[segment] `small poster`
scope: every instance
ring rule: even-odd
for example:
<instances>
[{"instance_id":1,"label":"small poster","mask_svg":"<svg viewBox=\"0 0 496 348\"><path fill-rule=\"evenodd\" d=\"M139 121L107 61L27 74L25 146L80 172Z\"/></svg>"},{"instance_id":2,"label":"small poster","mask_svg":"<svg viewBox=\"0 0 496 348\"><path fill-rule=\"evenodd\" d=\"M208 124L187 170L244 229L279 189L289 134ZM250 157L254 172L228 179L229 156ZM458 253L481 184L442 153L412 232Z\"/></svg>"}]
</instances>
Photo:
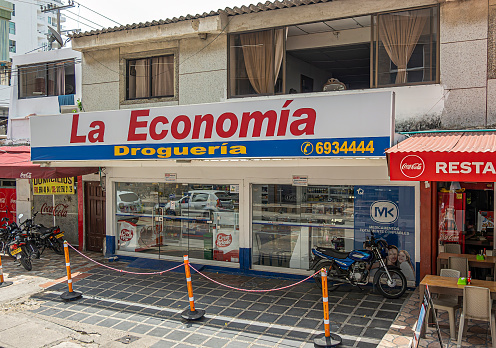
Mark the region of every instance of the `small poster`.
<instances>
[{"instance_id":1,"label":"small poster","mask_svg":"<svg viewBox=\"0 0 496 348\"><path fill-rule=\"evenodd\" d=\"M74 186L75 181L73 176L68 178L44 179L32 179L33 187L33 195L66 195L75 193Z\"/></svg>"},{"instance_id":2,"label":"small poster","mask_svg":"<svg viewBox=\"0 0 496 348\"><path fill-rule=\"evenodd\" d=\"M293 186L308 186L308 176L297 175L294 175L292 176Z\"/></svg>"},{"instance_id":3,"label":"small poster","mask_svg":"<svg viewBox=\"0 0 496 348\"><path fill-rule=\"evenodd\" d=\"M175 173L165 173L165 174L164 178L166 183L176 183L177 181L177 174Z\"/></svg>"},{"instance_id":4,"label":"small poster","mask_svg":"<svg viewBox=\"0 0 496 348\"><path fill-rule=\"evenodd\" d=\"M235 185L230 185L230 193L233 193L238 194L239 192L239 185L237 184L233 184Z\"/></svg>"},{"instance_id":5,"label":"small poster","mask_svg":"<svg viewBox=\"0 0 496 348\"><path fill-rule=\"evenodd\" d=\"M425 288L424 295L420 310L419 316L415 327L413 339L411 343L410 348L417 348L420 340L420 336L426 319L426 313L429 308L434 312L434 307L428 286L426 284ZM441 347L445 347L443 344L440 330L436 315L433 315L434 320L437 334L439 342Z\"/></svg>"}]
</instances>

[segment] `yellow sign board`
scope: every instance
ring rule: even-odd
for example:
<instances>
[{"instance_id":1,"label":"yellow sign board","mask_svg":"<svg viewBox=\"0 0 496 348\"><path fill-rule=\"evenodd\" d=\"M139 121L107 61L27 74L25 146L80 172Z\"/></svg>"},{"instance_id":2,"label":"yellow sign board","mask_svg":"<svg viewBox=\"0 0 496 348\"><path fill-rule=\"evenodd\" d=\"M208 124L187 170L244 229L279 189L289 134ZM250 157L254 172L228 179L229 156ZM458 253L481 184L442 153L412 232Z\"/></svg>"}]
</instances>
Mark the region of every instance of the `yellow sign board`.
<instances>
[{"instance_id":1,"label":"yellow sign board","mask_svg":"<svg viewBox=\"0 0 496 348\"><path fill-rule=\"evenodd\" d=\"M68 178L46 179L32 179L33 185L33 195L61 195L74 194L74 177L70 177Z\"/></svg>"}]
</instances>

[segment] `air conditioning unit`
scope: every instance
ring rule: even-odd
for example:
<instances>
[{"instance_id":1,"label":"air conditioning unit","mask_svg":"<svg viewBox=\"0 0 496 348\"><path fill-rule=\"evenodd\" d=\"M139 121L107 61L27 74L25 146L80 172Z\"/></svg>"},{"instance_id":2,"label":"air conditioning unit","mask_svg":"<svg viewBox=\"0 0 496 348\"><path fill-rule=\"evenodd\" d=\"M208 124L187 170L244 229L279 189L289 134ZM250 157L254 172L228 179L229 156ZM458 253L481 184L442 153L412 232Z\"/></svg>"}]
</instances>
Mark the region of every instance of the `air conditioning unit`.
<instances>
[{"instance_id":1,"label":"air conditioning unit","mask_svg":"<svg viewBox=\"0 0 496 348\"><path fill-rule=\"evenodd\" d=\"M61 105L60 108L60 110L62 114L67 113L78 113L79 111L78 106L76 105Z\"/></svg>"}]
</instances>

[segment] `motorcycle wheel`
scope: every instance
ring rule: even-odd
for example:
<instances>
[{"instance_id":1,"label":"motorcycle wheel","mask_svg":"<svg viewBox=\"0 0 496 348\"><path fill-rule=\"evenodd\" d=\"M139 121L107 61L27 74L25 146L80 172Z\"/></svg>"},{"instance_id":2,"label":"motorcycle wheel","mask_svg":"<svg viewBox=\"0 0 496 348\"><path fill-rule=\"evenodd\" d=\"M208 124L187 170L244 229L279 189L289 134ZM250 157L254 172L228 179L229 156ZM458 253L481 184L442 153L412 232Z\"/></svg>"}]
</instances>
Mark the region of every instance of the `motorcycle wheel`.
<instances>
[{"instance_id":1,"label":"motorcycle wheel","mask_svg":"<svg viewBox=\"0 0 496 348\"><path fill-rule=\"evenodd\" d=\"M335 277L337 277L339 273L340 273L337 265L333 262L329 261L326 261L316 265L320 267L316 267L315 271L325 268L327 272L328 276ZM328 279L327 285L328 287L328 291L333 291L337 289L342 283L340 282L333 281ZM321 277L320 272L313 276L316 283L319 288L322 288L322 281Z\"/></svg>"},{"instance_id":2,"label":"motorcycle wheel","mask_svg":"<svg viewBox=\"0 0 496 348\"><path fill-rule=\"evenodd\" d=\"M383 270L379 270L380 274L376 277L377 281L376 286L380 294L386 298L393 299L399 298L406 292L407 282L405 277L401 271L393 269L388 269L389 274L390 274L393 281L393 285L389 283L389 279L387 273Z\"/></svg>"},{"instance_id":3,"label":"motorcycle wheel","mask_svg":"<svg viewBox=\"0 0 496 348\"><path fill-rule=\"evenodd\" d=\"M59 239L55 239L50 241L52 248L52 249L56 254L60 255L64 255L64 249L62 241Z\"/></svg>"},{"instance_id":4,"label":"motorcycle wheel","mask_svg":"<svg viewBox=\"0 0 496 348\"><path fill-rule=\"evenodd\" d=\"M32 265L31 260L27 253L25 249L22 250L20 258L19 260L21 264L27 271L31 271L32 269Z\"/></svg>"},{"instance_id":5,"label":"motorcycle wheel","mask_svg":"<svg viewBox=\"0 0 496 348\"><path fill-rule=\"evenodd\" d=\"M29 242L27 245L28 255L29 253L30 258L40 259L41 254L39 250L33 242Z\"/></svg>"}]
</instances>

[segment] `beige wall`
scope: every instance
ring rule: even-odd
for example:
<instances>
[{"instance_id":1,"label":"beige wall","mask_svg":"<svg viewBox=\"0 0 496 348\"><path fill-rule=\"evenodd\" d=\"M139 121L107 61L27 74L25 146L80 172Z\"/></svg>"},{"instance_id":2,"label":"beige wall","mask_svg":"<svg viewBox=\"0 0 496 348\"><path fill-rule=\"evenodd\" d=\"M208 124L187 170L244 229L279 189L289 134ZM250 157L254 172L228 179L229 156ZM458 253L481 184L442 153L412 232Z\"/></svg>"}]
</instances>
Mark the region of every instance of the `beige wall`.
<instances>
[{"instance_id":1,"label":"beige wall","mask_svg":"<svg viewBox=\"0 0 496 348\"><path fill-rule=\"evenodd\" d=\"M75 48L83 51L83 104L86 111L219 102L227 100L228 71L227 32L233 32L362 15L405 8L405 2L400 0L349 0L324 3L230 17L217 16L213 18L188 21L172 24L73 39ZM496 9L496 0L458 0L449 2L440 1L440 85L433 86L399 87L395 89L401 97L396 104L397 123L402 130L426 128L458 129L496 125L496 105L493 101L496 96L496 66L494 52ZM123 58L129 55L169 49L176 51L177 98L134 102L125 101L125 66ZM437 4L437 0L408 0L408 7L413 7ZM198 32L208 32L206 40L199 38ZM416 98L412 105L411 98Z\"/></svg>"}]
</instances>

